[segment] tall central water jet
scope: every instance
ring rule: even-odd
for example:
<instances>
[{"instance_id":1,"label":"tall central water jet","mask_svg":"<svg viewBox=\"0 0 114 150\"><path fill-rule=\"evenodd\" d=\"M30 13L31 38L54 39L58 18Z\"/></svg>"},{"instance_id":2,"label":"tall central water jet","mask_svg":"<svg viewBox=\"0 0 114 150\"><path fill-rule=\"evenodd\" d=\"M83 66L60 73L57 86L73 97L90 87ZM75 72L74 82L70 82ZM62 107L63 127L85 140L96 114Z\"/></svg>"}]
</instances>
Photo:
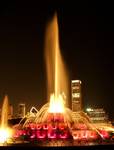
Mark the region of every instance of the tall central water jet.
<instances>
[{"instance_id":1,"label":"tall central water jet","mask_svg":"<svg viewBox=\"0 0 114 150\"><path fill-rule=\"evenodd\" d=\"M59 42L59 33L58 29L57 14L55 14L52 20L53 21L50 21L47 27L46 33L45 50L46 67L47 71L47 86L48 84L47 91L48 100L50 98L50 105L52 104L52 108L54 105L55 104L57 108L58 107L57 104L60 105L64 103L62 102L63 100L66 104L65 97L69 96L68 95L68 81L67 74L60 51ZM50 97L51 94L53 94L53 96Z\"/></svg>"}]
</instances>

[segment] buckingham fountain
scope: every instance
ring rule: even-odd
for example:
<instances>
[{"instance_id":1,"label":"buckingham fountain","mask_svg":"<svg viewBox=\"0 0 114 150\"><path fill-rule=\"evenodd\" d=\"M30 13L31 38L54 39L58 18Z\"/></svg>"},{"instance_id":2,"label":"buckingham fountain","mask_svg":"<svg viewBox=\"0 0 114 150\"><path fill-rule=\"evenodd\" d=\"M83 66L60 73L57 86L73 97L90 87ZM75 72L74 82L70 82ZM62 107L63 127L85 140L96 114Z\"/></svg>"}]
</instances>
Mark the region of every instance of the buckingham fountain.
<instances>
[{"instance_id":1,"label":"buckingham fountain","mask_svg":"<svg viewBox=\"0 0 114 150\"><path fill-rule=\"evenodd\" d=\"M4 99L3 107L2 108L1 123L1 127L0 134L3 133L7 136L0 137L0 142L2 143L7 141L7 138L11 138L15 142L20 140L21 142L26 141L37 141L43 139L55 139L59 140L60 139L64 139L69 140L67 139L78 140L89 140L104 139L109 137L109 135L107 131L101 132L98 128L93 125L92 124L90 119L87 115L87 114L82 111L77 112L75 113L75 117L73 117L73 112L72 110L68 108L68 94L69 96L68 85L69 79L67 75L67 70L64 64L61 53L60 54L59 39L59 33L58 28L57 15L55 14L52 20L48 23L46 32L45 47L45 57L47 76L47 103L44 105L42 107L35 115L32 112L28 114L16 125L9 129L7 123L7 112L8 100L7 95ZM5 134L4 131L8 131ZM8 132L11 130L13 132ZM9 135L8 133L13 133Z\"/></svg>"}]
</instances>

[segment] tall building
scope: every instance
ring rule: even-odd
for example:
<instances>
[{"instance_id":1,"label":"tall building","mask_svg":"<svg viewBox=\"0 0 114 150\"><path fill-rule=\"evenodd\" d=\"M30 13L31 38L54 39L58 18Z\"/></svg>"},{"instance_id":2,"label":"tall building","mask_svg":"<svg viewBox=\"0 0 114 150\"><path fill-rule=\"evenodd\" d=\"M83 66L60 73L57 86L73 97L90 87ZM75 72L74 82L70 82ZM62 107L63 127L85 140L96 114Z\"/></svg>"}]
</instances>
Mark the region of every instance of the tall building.
<instances>
[{"instance_id":1,"label":"tall building","mask_svg":"<svg viewBox=\"0 0 114 150\"><path fill-rule=\"evenodd\" d=\"M81 87L81 81L79 80L72 80L71 85L72 100L72 111L77 112L77 111L81 111L82 109L82 100Z\"/></svg>"},{"instance_id":2,"label":"tall building","mask_svg":"<svg viewBox=\"0 0 114 150\"><path fill-rule=\"evenodd\" d=\"M20 103L18 107L18 117L22 118L25 117L25 104L21 103Z\"/></svg>"}]
</instances>

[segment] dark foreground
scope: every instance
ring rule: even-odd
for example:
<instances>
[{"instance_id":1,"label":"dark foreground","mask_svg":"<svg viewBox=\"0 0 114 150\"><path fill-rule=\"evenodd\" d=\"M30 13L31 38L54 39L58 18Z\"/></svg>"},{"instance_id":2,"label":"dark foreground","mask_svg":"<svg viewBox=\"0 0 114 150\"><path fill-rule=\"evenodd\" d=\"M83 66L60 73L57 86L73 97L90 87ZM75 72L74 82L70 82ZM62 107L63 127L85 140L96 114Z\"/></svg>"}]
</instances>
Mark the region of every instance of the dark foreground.
<instances>
[{"instance_id":1,"label":"dark foreground","mask_svg":"<svg viewBox=\"0 0 114 150\"><path fill-rule=\"evenodd\" d=\"M58 149L58 150L62 149L66 149L71 150L69 149L81 150L85 150L83 149L88 150L113 150L114 149L114 145L96 145L92 146L94 145L90 146L70 146L60 147L62 146L54 147L39 147L34 145L33 147L33 145L29 146L31 145L27 146L22 145L18 146L10 146L0 147L1 150L3 149L4 150L15 150L20 149L18 150L23 149L31 150L46 149Z\"/></svg>"},{"instance_id":2,"label":"dark foreground","mask_svg":"<svg viewBox=\"0 0 114 150\"><path fill-rule=\"evenodd\" d=\"M99 143L97 142L92 142L80 141L82 142L76 141L66 141L62 140L58 141L60 140L54 141L56 140L53 140L49 141L43 141L27 143L28 142L21 143L23 142L19 143L21 142L10 144L5 144L3 147L1 144L0 149L6 150L5 149L7 150L20 149L34 150L38 149L36 150L41 149L60 149L58 150L63 149L80 149L93 150L91 149L96 150L102 150L100 149L107 150L114 149L114 143L104 142Z\"/></svg>"}]
</instances>

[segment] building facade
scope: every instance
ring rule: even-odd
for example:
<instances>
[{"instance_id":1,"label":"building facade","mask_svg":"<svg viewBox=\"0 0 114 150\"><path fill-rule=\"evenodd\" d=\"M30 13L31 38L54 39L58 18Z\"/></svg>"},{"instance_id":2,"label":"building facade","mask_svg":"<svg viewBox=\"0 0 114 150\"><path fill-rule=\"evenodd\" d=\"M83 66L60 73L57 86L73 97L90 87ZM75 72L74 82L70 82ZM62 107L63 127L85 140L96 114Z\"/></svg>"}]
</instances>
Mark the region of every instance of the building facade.
<instances>
[{"instance_id":1,"label":"building facade","mask_svg":"<svg viewBox=\"0 0 114 150\"><path fill-rule=\"evenodd\" d=\"M20 103L18 107L18 117L22 118L25 117L25 104L21 103Z\"/></svg>"},{"instance_id":2,"label":"building facade","mask_svg":"<svg viewBox=\"0 0 114 150\"><path fill-rule=\"evenodd\" d=\"M87 114L91 120L93 124L94 123L107 123L108 121L108 115L106 113L103 108L99 108L93 109L89 108L86 110Z\"/></svg>"},{"instance_id":3,"label":"building facade","mask_svg":"<svg viewBox=\"0 0 114 150\"><path fill-rule=\"evenodd\" d=\"M71 89L72 97L71 95L72 99L72 111L75 112L83 110L82 109L82 100L81 87L81 81L79 80L72 80L71 83Z\"/></svg>"}]
</instances>

